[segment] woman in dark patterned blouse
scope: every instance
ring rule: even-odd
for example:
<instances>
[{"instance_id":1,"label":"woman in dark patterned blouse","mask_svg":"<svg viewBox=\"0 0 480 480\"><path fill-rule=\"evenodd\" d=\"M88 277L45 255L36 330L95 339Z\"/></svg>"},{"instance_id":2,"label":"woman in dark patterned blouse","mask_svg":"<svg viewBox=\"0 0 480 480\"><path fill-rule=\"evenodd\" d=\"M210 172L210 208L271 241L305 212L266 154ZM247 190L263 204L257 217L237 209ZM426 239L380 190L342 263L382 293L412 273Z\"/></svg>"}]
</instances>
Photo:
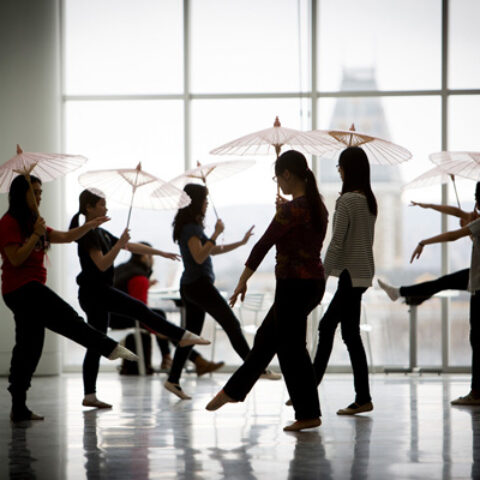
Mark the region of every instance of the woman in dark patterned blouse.
<instances>
[{"instance_id":1,"label":"woman in dark patterned blouse","mask_svg":"<svg viewBox=\"0 0 480 480\"><path fill-rule=\"evenodd\" d=\"M307 315L321 302L325 288L324 271L320 256L328 221L328 212L318 191L315 176L308 166L305 157L299 152L292 150L282 154L275 163L275 178L283 193L293 197L290 202L278 196L277 203L277 212L266 232L253 248L237 286L230 300L233 307L239 295L244 300L247 289L247 282L272 246L276 244L276 287L274 303L256 334L253 348L242 366L237 370L224 387L207 406L207 410L215 410L228 402L243 401L268 363L277 355L294 408L296 421L283 429L287 431L296 431L321 425L320 409L313 368L306 346Z\"/></svg>"}]
</instances>

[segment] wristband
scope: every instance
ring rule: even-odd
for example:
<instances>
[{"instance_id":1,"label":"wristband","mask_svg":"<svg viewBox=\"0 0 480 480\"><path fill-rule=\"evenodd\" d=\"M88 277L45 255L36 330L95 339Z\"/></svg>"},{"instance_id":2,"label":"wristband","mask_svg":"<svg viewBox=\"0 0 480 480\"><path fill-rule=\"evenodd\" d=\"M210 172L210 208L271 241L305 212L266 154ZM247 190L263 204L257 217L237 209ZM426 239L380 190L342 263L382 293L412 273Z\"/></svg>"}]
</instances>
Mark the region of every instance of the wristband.
<instances>
[{"instance_id":1,"label":"wristband","mask_svg":"<svg viewBox=\"0 0 480 480\"><path fill-rule=\"evenodd\" d=\"M207 241L210 241L215 247L216 243L215 240L211 239L213 238L208 238Z\"/></svg>"},{"instance_id":2,"label":"wristband","mask_svg":"<svg viewBox=\"0 0 480 480\"><path fill-rule=\"evenodd\" d=\"M423 247L425 246L425 243L422 241L421 241L417 244Z\"/></svg>"}]
</instances>

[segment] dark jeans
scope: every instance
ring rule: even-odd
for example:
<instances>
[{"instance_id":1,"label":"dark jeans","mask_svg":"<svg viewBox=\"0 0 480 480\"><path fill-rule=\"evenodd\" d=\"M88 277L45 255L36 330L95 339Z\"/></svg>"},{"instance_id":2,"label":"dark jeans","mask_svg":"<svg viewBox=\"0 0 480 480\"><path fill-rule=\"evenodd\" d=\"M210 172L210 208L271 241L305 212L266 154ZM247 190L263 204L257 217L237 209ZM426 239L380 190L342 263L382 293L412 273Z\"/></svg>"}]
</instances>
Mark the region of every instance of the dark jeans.
<instances>
[{"instance_id":1,"label":"dark jeans","mask_svg":"<svg viewBox=\"0 0 480 480\"><path fill-rule=\"evenodd\" d=\"M472 374L471 389L476 391L477 394L480 393L480 290L478 290L471 296L470 303L470 341L472 349Z\"/></svg>"},{"instance_id":2,"label":"dark jeans","mask_svg":"<svg viewBox=\"0 0 480 480\"><path fill-rule=\"evenodd\" d=\"M142 302L117 289L108 286L94 289L81 286L79 290L79 302L86 314L88 323L103 333L107 332L110 312L134 318L146 326L175 340L179 341L184 333L183 329L167 321L165 317L156 313L150 309ZM96 381L98 374L100 357L96 351L88 349L84 358L83 369L84 393L88 394L96 392Z\"/></svg>"},{"instance_id":3,"label":"dark jeans","mask_svg":"<svg viewBox=\"0 0 480 480\"><path fill-rule=\"evenodd\" d=\"M297 420L313 419L321 415L314 373L310 357L306 348L307 315L320 303L324 293L326 283L322 280L284 279L277 279L274 303L258 330L256 334L253 347L243 364L233 375L224 387L225 394L238 401L243 401L271 360L277 354Z\"/></svg>"},{"instance_id":4,"label":"dark jeans","mask_svg":"<svg viewBox=\"0 0 480 480\"><path fill-rule=\"evenodd\" d=\"M202 277L191 284L181 285L180 292L186 311L186 328L195 334L200 334L202 330L206 313L212 316L215 321L219 323L226 333L234 349L243 360L249 354L250 348L242 332L240 323L227 303L209 279L205 277ZM190 354L192 347L177 347L175 353L173 362L169 377L169 381L173 383L178 383L185 363Z\"/></svg>"},{"instance_id":5,"label":"dark jeans","mask_svg":"<svg viewBox=\"0 0 480 480\"><path fill-rule=\"evenodd\" d=\"M44 341L45 327L80 344L99 355L109 356L118 343L84 322L74 309L49 288L37 282L31 282L12 292L4 295L4 301L14 314L16 330L16 341L12 354L9 382L9 388L15 403L15 395L25 398L25 393L30 386L31 379L40 359Z\"/></svg>"},{"instance_id":6,"label":"dark jeans","mask_svg":"<svg viewBox=\"0 0 480 480\"><path fill-rule=\"evenodd\" d=\"M441 291L450 289L453 290L467 290L469 278L469 269L464 269L438 278L438 279L409 286L404 286L400 287L400 295L403 297L424 297L427 299Z\"/></svg>"},{"instance_id":7,"label":"dark jeans","mask_svg":"<svg viewBox=\"0 0 480 480\"><path fill-rule=\"evenodd\" d=\"M314 367L318 385L322 380L332 351L335 332L339 322L341 326L342 338L347 347L353 371L356 396L355 400L359 405L371 401L369 388L367 360L360 333L361 298L367 287L353 287L349 272L345 269L340 275L336 292L330 304L319 325L319 342L314 362Z\"/></svg>"}]
</instances>

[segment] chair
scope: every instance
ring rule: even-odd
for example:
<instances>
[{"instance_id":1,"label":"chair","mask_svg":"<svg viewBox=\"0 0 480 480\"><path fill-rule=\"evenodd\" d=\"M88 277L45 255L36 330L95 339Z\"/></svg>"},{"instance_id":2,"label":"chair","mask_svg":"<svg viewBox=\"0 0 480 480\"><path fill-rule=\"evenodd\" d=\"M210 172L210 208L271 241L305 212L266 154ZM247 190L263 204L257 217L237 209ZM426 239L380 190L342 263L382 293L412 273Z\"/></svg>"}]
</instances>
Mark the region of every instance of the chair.
<instances>
[{"instance_id":1,"label":"chair","mask_svg":"<svg viewBox=\"0 0 480 480\"><path fill-rule=\"evenodd\" d=\"M252 292L245 295L244 301L239 303L239 305L235 309L238 313L238 315L241 325L243 331L250 334L255 334L258 328L258 314L264 310L264 305L267 294L260 292ZM216 321L213 330L213 336L211 344L211 361L213 361L215 355L216 339L216 335L217 329L221 329L221 327ZM245 316L249 312L253 312L254 324L246 324Z\"/></svg>"}]
</instances>

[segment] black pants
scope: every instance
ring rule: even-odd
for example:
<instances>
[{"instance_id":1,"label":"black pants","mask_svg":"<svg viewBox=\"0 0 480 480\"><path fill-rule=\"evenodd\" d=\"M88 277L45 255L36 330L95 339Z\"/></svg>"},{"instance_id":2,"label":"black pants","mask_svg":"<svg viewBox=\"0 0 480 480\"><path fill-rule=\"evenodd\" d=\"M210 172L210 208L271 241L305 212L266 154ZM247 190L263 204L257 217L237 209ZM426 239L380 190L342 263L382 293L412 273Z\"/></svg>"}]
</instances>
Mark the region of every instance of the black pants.
<instances>
[{"instance_id":1,"label":"black pants","mask_svg":"<svg viewBox=\"0 0 480 480\"><path fill-rule=\"evenodd\" d=\"M4 300L6 304L14 314L16 330L16 341L12 354L9 382L9 389L15 402L15 396L25 398L26 392L30 386L31 379L40 359L44 341L45 327L78 343L99 355L109 356L118 343L103 333L86 324L73 308L46 286L36 282L31 282L12 292L4 295Z\"/></svg>"},{"instance_id":2,"label":"black pants","mask_svg":"<svg viewBox=\"0 0 480 480\"><path fill-rule=\"evenodd\" d=\"M340 275L336 292L330 304L319 325L319 342L317 352L313 363L318 385L322 380L331 354L336 328L340 322L342 337L347 347L353 371L356 396L355 400L359 405L371 401L369 386L367 360L360 333L361 298L366 289L365 287L353 287L349 272L345 269Z\"/></svg>"},{"instance_id":3,"label":"black pants","mask_svg":"<svg viewBox=\"0 0 480 480\"><path fill-rule=\"evenodd\" d=\"M425 297L426 300L440 291L451 289L452 290L467 290L469 279L469 269L464 269L438 278L435 280L421 283L409 286L404 286L400 287L400 295L403 297Z\"/></svg>"},{"instance_id":4,"label":"black pants","mask_svg":"<svg viewBox=\"0 0 480 480\"><path fill-rule=\"evenodd\" d=\"M212 316L215 321L219 323L226 333L234 349L241 358L245 359L249 352L250 348L242 332L240 323L227 303L209 279L204 276L198 280L188 285L181 285L180 290L181 297L185 307L186 313L186 328L196 334L200 334L202 330L206 313ZM191 352L192 346L176 348L173 362L169 377L169 381L173 383L178 383L185 363Z\"/></svg>"},{"instance_id":5,"label":"black pants","mask_svg":"<svg viewBox=\"0 0 480 480\"><path fill-rule=\"evenodd\" d=\"M324 293L326 283L322 280L284 279L277 279L274 303L258 330L255 338L253 347L242 366L236 371L224 387L224 391L232 398L242 402L271 360L277 354L289 394L293 404L296 419L301 420L317 418L321 415L313 367L306 346L307 315L320 303Z\"/></svg>"},{"instance_id":6,"label":"black pants","mask_svg":"<svg viewBox=\"0 0 480 480\"><path fill-rule=\"evenodd\" d=\"M163 357L171 354L170 346L169 344L170 340L161 338L157 336L156 341L161 353L162 358ZM194 362L200 355L195 349L192 349L189 358L190 361ZM165 313L162 309L151 308L156 313L162 315L166 317ZM178 341L172 341L173 345L177 345Z\"/></svg>"},{"instance_id":7,"label":"black pants","mask_svg":"<svg viewBox=\"0 0 480 480\"><path fill-rule=\"evenodd\" d=\"M105 333L108 328L109 316L110 312L134 318L146 326L175 340L179 341L184 333L183 329L167 321L165 317L154 312L144 303L115 288L108 286L92 289L81 286L79 290L79 303L87 315L87 320L89 324L98 330ZM96 381L98 374L100 357L96 351L88 349L85 356L83 366L84 395L96 392Z\"/></svg>"},{"instance_id":8,"label":"black pants","mask_svg":"<svg viewBox=\"0 0 480 480\"><path fill-rule=\"evenodd\" d=\"M471 296L470 303L470 341L472 349L472 374L471 389L476 391L477 394L480 394L480 290L478 290Z\"/></svg>"}]
</instances>

